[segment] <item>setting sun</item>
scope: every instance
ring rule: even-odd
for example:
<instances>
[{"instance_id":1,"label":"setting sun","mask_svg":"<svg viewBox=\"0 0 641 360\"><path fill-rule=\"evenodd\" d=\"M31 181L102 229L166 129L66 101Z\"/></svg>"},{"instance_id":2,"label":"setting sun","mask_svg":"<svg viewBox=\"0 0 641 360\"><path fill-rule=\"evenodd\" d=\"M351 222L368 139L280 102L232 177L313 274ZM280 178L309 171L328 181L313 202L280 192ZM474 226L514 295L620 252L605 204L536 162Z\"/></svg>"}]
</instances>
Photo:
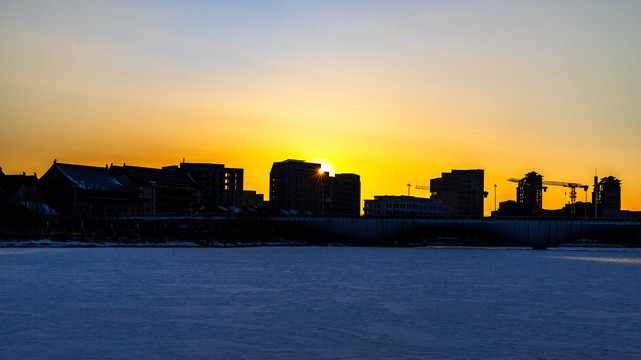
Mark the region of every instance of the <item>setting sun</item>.
<instances>
[{"instance_id":1,"label":"setting sun","mask_svg":"<svg viewBox=\"0 0 641 360\"><path fill-rule=\"evenodd\" d=\"M4 174L44 174L54 161L96 166L121 163L160 168L180 161L219 164L244 169L243 188L269 197L269 173L273 162L296 158L322 165L322 172L358 174L362 179L361 201L380 195L407 195L407 183L428 186L429 180L453 169L485 169L484 189L493 195L484 202L487 216L503 201L516 201L517 184L507 181L533 171L552 181L592 184L596 167L600 178L614 176L623 182L621 209L641 210L641 153L638 85L641 80L641 47L633 41L641 31L641 2L591 3L524 2L518 6L449 2L368 2L368 10L338 2L180 2L168 7L144 1L137 5L45 2L33 7L29 2L5 1L0 3L0 59L0 165ZM556 186L543 194L543 208L560 210L568 201L563 188ZM570 150L582 156L562 156ZM580 128L580 136L568 136Z\"/></svg>"},{"instance_id":2,"label":"setting sun","mask_svg":"<svg viewBox=\"0 0 641 360\"><path fill-rule=\"evenodd\" d=\"M327 172L331 175L336 175L336 170L332 163L329 161L325 159L315 159L310 162L316 163L320 163L321 164L321 168L319 171L320 173Z\"/></svg>"}]
</instances>

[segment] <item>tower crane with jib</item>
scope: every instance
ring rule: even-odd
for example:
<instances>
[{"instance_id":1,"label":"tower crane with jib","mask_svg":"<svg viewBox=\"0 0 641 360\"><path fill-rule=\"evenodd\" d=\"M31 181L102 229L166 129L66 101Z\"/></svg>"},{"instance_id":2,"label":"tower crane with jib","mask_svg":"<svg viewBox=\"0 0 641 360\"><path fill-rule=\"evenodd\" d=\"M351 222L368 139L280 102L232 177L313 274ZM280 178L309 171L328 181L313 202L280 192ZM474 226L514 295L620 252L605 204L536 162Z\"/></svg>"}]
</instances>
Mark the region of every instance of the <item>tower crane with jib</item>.
<instances>
[{"instance_id":1,"label":"tower crane with jib","mask_svg":"<svg viewBox=\"0 0 641 360\"><path fill-rule=\"evenodd\" d=\"M589 186L577 183L564 182L556 181L543 181L543 184L547 185L569 187L570 189L570 208L572 216L576 215L576 200L577 196L576 192L576 188L582 188L586 193L587 198L587 191L589 188Z\"/></svg>"},{"instance_id":2,"label":"tower crane with jib","mask_svg":"<svg viewBox=\"0 0 641 360\"><path fill-rule=\"evenodd\" d=\"M421 185L417 185L416 184L415 189L419 190L423 190L430 191L430 187L429 186Z\"/></svg>"},{"instance_id":3,"label":"tower crane with jib","mask_svg":"<svg viewBox=\"0 0 641 360\"><path fill-rule=\"evenodd\" d=\"M515 182L519 184L517 191L517 202L529 204L533 208L541 210L542 208L542 192L548 189L544 185L568 187L571 189L570 194L570 207L571 215L575 215L576 203L576 188L582 188L586 193L586 198L589 186L576 183L556 181L543 181L542 176L534 172L531 172L521 179L511 178L507 181Z\"/></svg>"}]
</instances>

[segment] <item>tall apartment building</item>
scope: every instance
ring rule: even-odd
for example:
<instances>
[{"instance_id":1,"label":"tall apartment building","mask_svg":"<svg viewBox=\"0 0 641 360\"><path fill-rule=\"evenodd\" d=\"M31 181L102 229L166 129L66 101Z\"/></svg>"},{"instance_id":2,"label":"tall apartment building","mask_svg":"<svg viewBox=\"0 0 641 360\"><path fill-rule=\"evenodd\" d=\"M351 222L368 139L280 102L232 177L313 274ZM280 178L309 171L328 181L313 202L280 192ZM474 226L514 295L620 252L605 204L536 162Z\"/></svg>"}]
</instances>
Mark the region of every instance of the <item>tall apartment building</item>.
<instances>
[{"instance_id":1,"label":"tall apartment building","mask_svg":"<svg viewBox=\"0 0 641 360\"><path fill-rule=\"evenodd\" d=\"M239 168L226 168L223 164L200 163L191 163L183 162L178 166L167 166L162 169L181 169L189 173L194 180L199 184L201 191L201 204L206 208L211 208L218 205L244 207L243 180L243 176L244 170Z\"/></svg>"},{"instance_id":2,"label":"tall apartment building","mask_svg":"<svg viewBox=\"0 0 641 360\"><path fill-rule=\"evenodd\" d=\"M470 216L483 216L484 210L484 198L488 195L484 190L484 170L453 170L449 173L442 173L441 178L430 179L430 189L432 193L431 198L440 200L445 204L451 206L453 215Z\"/></svg>"},{"instance_id":3,"label":"tall apartment building","mask_svg":"<svg viewBox=\"0 0 641 360\"><path fill-rule=\"evenodd\" d=\"M321 164L289 159L285 161L274 163L270 173L270 186L269 203L273 210L294 210L319 215L360 215L360 177L355 174L337 174L332 178L329 174L321 171Z\"/></svg>"},{"instance_id":4,"label":"tall apartment building","mask_svg":"<svg viewBox=\"0 0 641 360\"><path fill-rule=\"evenodd\" d=\"M538 210L542 210L542 204L543 182L543 176L535 172L530 172L518 181L517 192L517 204L525 209Z\"/></svg>"},{"instance_id":5,"label":"tall apartment building","mask_svg":"<svg viewBox=\"0 0 641 360\"><path fill-rule=\"evenodd\" d=\"M595 189L597 208L603 216L611 216L616 215L621 209L621 181L612 176L602 178L596 185Z\"/></svg>"},{"instance_id":6,"label":"tall apartment building","mask_svg":"<svg viewBox=\"0 0 641 360\"><path fill-rule=\"evenodd\" d=\"M360 199L361 187L360 176L355 174L336 174L335 176L329 178L329 211L325 213L331 215L352 216L360 216Z\"/></svg>"},{"instance_id":7,"label":"tall apartment building","mask_svg":"<svg viewBox=\"0 0 641 360\"><path fill-rule=\"evenodd\" d=\"M315 163L308 163L301 160L294 160L291 159L280 162L275 162L270 172L270 185L269 204L274 209L294 210L316 214L322 214L324 209L325 185L328 181L329 176L325 173L321 173L321 164Z\"/></svg>"}]
</instances>

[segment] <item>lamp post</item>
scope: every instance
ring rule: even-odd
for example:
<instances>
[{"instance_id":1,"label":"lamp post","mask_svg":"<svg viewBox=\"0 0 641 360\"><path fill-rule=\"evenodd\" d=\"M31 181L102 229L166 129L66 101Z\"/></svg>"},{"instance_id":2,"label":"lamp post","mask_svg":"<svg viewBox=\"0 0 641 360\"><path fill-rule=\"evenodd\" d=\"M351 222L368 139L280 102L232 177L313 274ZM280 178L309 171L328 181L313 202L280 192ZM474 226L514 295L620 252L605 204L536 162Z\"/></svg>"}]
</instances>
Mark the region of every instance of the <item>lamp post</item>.
<instances>
[{"instance_id":1,"label":"lamp post","mask_svg":"<svg viewBox=\"0 0 641 360\"><path fill-rule=\"evenodd\" d=\"M587 209L588 205L587 201L588 197L587 192L588 188L586 186L584 189L585 193L585 197L584 212L585 217L587 220L588 215L588 211Z\"/></svg>"},{"instance_id":2,"label":"lamp post","mask_svg":"<svg viewBox=\"0 0 641 360\"><path fill-rule=\"evenodd\" d=\"M497 211L497 195L496 197L497 191L497 186L498 185L494 184L494 203L495 207L494 211Z\"/></svg>"}]
</instances>

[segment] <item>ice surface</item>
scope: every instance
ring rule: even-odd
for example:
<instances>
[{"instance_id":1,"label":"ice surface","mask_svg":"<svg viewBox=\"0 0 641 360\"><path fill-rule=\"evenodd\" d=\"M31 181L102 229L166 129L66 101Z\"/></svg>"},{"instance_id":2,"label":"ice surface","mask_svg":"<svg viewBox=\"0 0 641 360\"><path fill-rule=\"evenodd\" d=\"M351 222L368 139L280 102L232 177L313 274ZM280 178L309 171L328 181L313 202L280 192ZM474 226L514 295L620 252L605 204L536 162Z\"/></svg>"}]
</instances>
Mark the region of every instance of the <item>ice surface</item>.
<instances>
[{"instance_id":1,"label":"ice surface","mask_svg":"<svg viewBox=\"0 0 641 360\"><path fill-rule=\"evenodd\" d=\"M552 359L641 359L641 287L637 286L641 273L641 252L610 249L571 251L560 250L542 251L503 249L300 247L224 248L0 248L0 359L325 359Z\"/></svg>"}]
</instances>

